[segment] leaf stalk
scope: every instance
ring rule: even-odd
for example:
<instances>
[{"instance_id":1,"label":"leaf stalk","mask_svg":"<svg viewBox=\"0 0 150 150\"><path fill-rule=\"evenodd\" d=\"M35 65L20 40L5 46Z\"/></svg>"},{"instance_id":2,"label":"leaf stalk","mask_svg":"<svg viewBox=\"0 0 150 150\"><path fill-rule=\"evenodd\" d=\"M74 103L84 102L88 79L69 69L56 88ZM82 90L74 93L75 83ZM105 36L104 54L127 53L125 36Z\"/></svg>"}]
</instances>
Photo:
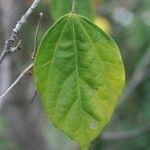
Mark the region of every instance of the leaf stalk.
<instances>
[{"instance_id":1,"label":"leaf stalk","mask_svg":"<svg viewBox=\"0 0 150 150\"><path fill-rule=\"evenodd\" d=\"M72 0L72 8L71 12L74 13L75 13L76 9L75 10L76 6L76 0Z\"/></svg>"}]
</instances>

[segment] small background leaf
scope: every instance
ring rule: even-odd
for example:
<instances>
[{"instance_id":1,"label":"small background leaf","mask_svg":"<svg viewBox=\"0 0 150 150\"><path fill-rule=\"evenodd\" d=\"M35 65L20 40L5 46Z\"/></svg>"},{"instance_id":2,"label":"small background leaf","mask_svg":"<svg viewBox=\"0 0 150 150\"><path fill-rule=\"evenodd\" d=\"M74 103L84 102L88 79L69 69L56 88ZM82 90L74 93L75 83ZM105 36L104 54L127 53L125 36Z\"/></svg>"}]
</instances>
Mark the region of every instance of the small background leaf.
<instances>
[{"instance_id":1,"label":"small background leaf","mask_svg":"<svg viewBox=\"0 0 150 150\"><path fill-rule=\"evenodd\" d=\"M124 86L124 69L119 50L114 41L99 28L84 17L73 14L69 14L58 20L49 30L44 37L38 49L38 50L34 65L34 73L36 85L42 100L44 108L48 114L48 116L55 126L59 128L77 142L79 143L82 149L86 149L92 140L98 136L106 124L110 119L118 98L119 97Z\"/></svg>"},{"instance_id":2,"label":"small background leaf","mask_svg":"<svg viewBox=\"0 0 150 150\"><path fill-rule=\"evenodd\" d=\"M62 0L64 1L58 0L50 0L50 3L52 15L55 21L61 17L62 16L66 14L71 12L72 6L72 0ZM76 12L81 15L85 16L91 20L93 20L94 13L92 9L91 0L76 0Z\"/></svg>"}]
</instances>

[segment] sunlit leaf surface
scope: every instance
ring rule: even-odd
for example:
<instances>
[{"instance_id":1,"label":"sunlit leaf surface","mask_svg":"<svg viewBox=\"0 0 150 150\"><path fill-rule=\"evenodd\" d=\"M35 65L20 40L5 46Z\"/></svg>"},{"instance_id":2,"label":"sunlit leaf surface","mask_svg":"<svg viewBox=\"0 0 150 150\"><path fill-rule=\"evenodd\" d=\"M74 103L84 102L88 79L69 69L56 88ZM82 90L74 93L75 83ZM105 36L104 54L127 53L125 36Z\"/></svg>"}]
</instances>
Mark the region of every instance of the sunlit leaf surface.
<instances>
[{"instance_id":1,"label":"sunlit leaf surface","mask_svg":"<svg viewBox=\"0 0 150 150\"><path fill-rule=\"evenodd\" d=\"M116 103L124 85L124 69L119 50L115 42L98 27L84 17L74 14L69 14L59 19L48 31L41 42L37 54L34 65L34 73L37 89L41 97L44 109L47 113L49 118L54 124L56 126L77 142L79 143L82 149L86 149L92 140L98 136L106 124L110 119Z\"/></svg>"}]
</instances>

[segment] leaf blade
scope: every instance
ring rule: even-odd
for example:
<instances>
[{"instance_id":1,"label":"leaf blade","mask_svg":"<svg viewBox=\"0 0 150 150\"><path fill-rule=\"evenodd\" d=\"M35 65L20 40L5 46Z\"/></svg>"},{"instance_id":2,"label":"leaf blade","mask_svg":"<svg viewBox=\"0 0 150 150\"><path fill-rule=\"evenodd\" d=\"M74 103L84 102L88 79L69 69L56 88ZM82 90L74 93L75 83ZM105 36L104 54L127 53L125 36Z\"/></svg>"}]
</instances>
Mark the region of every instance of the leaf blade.
<instances>
[{"instance_id":1,"label":"leaf blade","mask_svg":"<svg viewBox=\"0 0 150 150\"><path fill-rule=\"evenodd\" d=\"M69 14L58 21L47 33L43 39L39 47L34 66L34 74L37 87L43 102L44 107L49 117L55 125L55 126L59 128L80 144L82 148L86 148L95 137L101 132L105 125L109 120L111 116L118 98L124 85L124 69L118 48L112 39L108 36L96 26L84 17L74 14ZM42 71L40 66L44 66ZM55 49L55 54L53 53L53 49ZM44 82L42 85L41 82ZM45 82L43 80L46 79Z\"/></svg>"}]
</instances>

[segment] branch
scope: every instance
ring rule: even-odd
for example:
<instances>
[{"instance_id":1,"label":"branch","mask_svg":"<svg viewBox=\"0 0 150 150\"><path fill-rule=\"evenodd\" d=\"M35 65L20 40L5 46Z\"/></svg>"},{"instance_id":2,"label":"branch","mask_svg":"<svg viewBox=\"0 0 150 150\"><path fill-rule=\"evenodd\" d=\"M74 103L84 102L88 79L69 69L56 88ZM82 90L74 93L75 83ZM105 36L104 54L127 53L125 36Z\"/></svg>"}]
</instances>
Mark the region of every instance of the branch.
<instances>
[{"instance_id":1,"label":"branch","mask_svg":"<svg viewBox=\"0 0 150 150\"><path fill-rule=\"evenodd\" d=\"M127 131L122 131L114 133L110 132L106 132L104 131L101 136L100 138L103 140L125 140L137 137L145 133L146 133L150 132L150 123L147 124L142 127L141 127Z\"/></svg>"},{"instance_id":2,"label":"branch","mask_svg":"<svg viewBox=\"0 0 150 150\"><path fill-rule=\"evenodd\" d=\"M5 56L9 53L13 53L19 50L21 48L19 47L13 47L13 45L16 41L18 38L18 34L23 25L27 22L28 17L31 15L34 10L35 9L36 9L39 4L41 0L34 0L34 1L31 6L27 11L21 18L17 23L15 27L12 31L11 35L9 39L5 41L5 44L2 52L0 56L0 63L1 63Z\"/></svg>"},{"instance_id":3,"label":"branch","mask_svg":"<svg viewBox=\"0 0 150 150\"><path fill-rule=\"evenodd\" d=\"M6 99L2 99L17 85L17 84L24 76L33 66L33 63L31 63L19 76L10 86L5 92L1 97L0 95L0 110L2 106Z\"/></svg>"}]
</instances>

